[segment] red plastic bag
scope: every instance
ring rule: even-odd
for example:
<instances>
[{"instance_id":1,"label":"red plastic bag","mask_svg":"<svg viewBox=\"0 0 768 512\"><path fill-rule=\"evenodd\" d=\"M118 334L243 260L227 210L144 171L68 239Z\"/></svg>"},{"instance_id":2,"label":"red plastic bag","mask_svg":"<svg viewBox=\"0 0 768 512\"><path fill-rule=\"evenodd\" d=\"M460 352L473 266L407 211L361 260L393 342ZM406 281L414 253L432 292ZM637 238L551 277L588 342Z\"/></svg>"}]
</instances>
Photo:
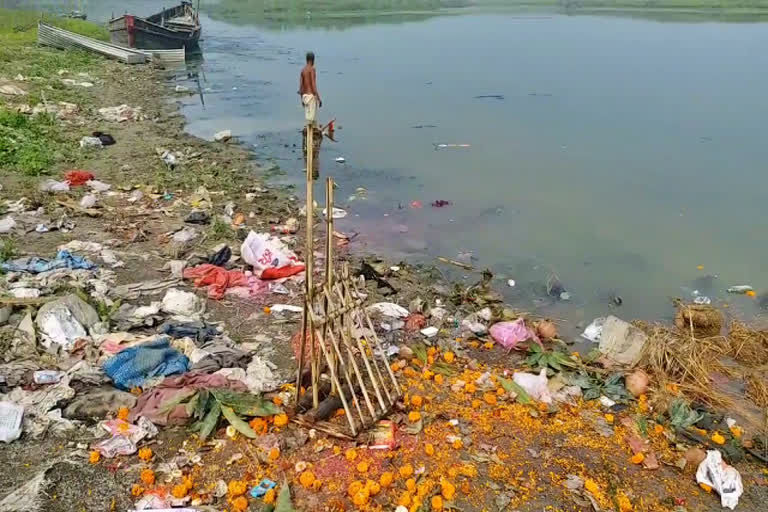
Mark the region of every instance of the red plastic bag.
<instances>
[{"instance_id":1,"label":"red plastic bag","mask_svg":"<svg viewBox=\"0 0 768 512\"><path fill-rule=\"evenodd\" d=\"M69 170L65 176L65 180L72 186L81 186L85 184L89 181L94 180L94 176L91 172L83 170Z\"/></svg>"},{"instance_id":2,"label":"red plastic bag","mask_svg":"<svg viewBox=\"0 0 768 512\"><path fill-rule=\"evenodd\" d=\"M261 274L260 279L267 280L279 279L293 276L304 271L306 266L302 265L287 265L279 268L266 268Z\"/></svg>"}]
</instances>

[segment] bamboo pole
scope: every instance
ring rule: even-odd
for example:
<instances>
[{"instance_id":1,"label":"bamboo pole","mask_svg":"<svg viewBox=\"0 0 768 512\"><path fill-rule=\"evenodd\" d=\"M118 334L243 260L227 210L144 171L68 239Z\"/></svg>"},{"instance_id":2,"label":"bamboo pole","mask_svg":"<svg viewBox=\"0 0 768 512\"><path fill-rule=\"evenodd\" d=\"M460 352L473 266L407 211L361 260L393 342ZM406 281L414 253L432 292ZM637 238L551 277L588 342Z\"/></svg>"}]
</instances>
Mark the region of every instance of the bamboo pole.
<instances>
[{"instance_id":1,"label":"bamboo pole","mask_svg":"<svg viewBox=\"0 0 768 512\"><path fill-rule=\"evenodd\" d=\"M310 120L307 124L307 157L306 180L307 184L306 199L306 242L305 271L306 301L310 308L307 318L307 327L310 346L311 371L313 402L313 407L318 407L319 403L318 389L319 385L319 356L316 352L315 341L315 333L313 323L313 315L311 310L314 306L313 280L314 264L314 255L313 232L314 227L313 168L314 151L313 150L314 122Z\"/></svg>"},{"instance_id":2,"label":"bamboo pole","mask_svg":"<svg viewBox=\"0 0 768 512\"><path fill-rule=\"evenodd\" d=\"M332 213L334 204L333 193L333 179L327 176L326 183L326 221L325 268L325 286L328 291L333 285L333 274L334 270L333 263L332 241L333 225L333 217ZM327 319L329 312L330 302L325 295L323 298L324 309L324 313ZM324 324L323 328L324 338L326 335L326 329L331 328L328 324ZM334 365L338 364L334 353L332 359ZM331 392L334 392L333 387Z\"/></svg>"}]
</instances>

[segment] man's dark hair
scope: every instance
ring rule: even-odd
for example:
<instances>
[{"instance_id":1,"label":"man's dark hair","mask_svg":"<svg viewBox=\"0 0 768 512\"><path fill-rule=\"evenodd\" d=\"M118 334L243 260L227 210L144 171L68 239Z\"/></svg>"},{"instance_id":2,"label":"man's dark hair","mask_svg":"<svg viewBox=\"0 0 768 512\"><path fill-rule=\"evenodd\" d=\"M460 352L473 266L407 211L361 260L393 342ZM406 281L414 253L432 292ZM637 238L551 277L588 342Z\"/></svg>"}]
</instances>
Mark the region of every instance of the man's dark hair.
<instances>
[{"instance_id":1,"label":"man's dark hair","mask_svg":"<svg viewBox=\"0 0 768 512\"><path fill-rule=\"evenodd\" d=\"M306 55L306 61L309 63L314 63L315 59L315 56L313 52L307 52Z\"/></svg>"}]
</instances>

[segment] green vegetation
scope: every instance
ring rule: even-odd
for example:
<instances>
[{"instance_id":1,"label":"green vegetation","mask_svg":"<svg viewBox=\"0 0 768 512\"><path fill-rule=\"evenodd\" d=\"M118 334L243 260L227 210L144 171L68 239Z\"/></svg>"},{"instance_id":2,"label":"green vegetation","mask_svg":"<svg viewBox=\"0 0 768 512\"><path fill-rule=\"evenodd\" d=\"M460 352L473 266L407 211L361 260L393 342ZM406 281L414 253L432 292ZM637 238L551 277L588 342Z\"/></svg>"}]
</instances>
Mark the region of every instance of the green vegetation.
<instances>
[{"instance_id":1,"label":"green vegetation","mask_svg":"<svg viewBox=\"0 0 768 512\"><path fill-rule=\"evenodd\" d=\"M10 237L4 237L0 242L0 262L5 262L13 259L17 257L18 253L18 249L17 244L15 239Z\"/></svg>"},{"instance_id":2,"label":"green vegetation","mask_svg":"<svg viewBox=\"0 0 768 512\"><path fill-rule=\"evenodd\" d=\"M33 106L43 103L54 104L61 101L80 104L84 91L62 85L59 79L59 70L66 70L72 73L93 71L102 61L100 57L80 51L64 51L37 46L37 24L40 19L38 12L0 9L0 76L7 79L20 76L16 84L28 95L7 97L0 96L0 168L4 171L14 171L27 176L36 176L48 173L55 162L72 157L74 153L72 141L67 141L66 135L53 116L46 114L31 116L17 113L16 107L19 103ZM108 32L101 26L83 21L49 16L44 19L53 25L94 38L108 39Z\"/></svg>"},{"instance_id":3,"label":"green vegetation","mask_svg":"<svg viewBox=\"0 0 768 512\"><path fill-rule=\"evenodd\" d=\"M63 51L37 47L37 24L40 19L40 12L13 10L0 8L0 76L9 75L38 76L49 77L60 69L67 69L71 71L86 71L101 60L98 56L78 51ZM108 33L104 27L86 21L46 16L45 21L52 25L93 38L104 40L109 40Z\"/></svg>"},{"instance_id":4,"label":"green vegetation","mask_svg":"<svg viewBox=\"0 0 768 512\"><path fill-rule=\"evenodd\" d=\"M31 176L45 174L53 163L57 144L63 142L54 118L47 114L42 114L32 117L5 110L0 110L0 168L18 171L25 175Z\"/></svg>"}]
</instances>

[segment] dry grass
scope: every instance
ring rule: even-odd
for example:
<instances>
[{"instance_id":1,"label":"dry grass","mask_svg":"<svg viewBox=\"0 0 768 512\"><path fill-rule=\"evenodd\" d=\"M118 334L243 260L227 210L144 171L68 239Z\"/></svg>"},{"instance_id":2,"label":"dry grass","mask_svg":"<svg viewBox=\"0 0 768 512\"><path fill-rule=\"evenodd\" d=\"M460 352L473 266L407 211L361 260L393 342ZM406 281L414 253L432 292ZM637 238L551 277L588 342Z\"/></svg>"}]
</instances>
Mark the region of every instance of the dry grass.
<instances>
[{"instance_id":1,"label":"dry grass","mask_svg":"<svg viewBox=\"0 0 768 512\"><path fill-rule=\"evenodd\" d=\"M746 396L753 402L760 407L764 408L768 408L768 365L752 370L745 376L746 386Z\"/></svg>"},{"instance_id":2,"label":"dry grass","mask_svg":"<svg viewBox=\"0 0 768 512\"><path fill-rule=\"evenodd\" d=\"M677 304L677 313L675 319L675 325L681 330L688 332L692 332L693 335L700 337L716 336L720 334L723 324L723 314L712 306L708 305L686 304L679 302Z\"/></svg>"},{"instance_id":3,"label":"dry grass","mask_svg":"<svg viewBox=\"0 0 768 512\"><path fill-rule=\"evenodd\" d=\"M733 321L731 325L728 337L730 348L730 357L748 367L755 367L768 365L768 332L754 330L749 328L741 322Z\"/></svg>"},{"instance_id":4,"label":"dry grass","mask_svg":"<svg viewBox=\"0 0 768 512\"><path fill-rule=\"evenodd\" d=\"M692 399L715 406L729 406L733 402L727 395L713 389L711 375L715 372L732 376L733 370L721 363L721 358L727 355L729 349L725 338L721 336L700 339L681 333L662 325L644 325L640 325L649 337L640 365L646 370L657 385L657 400L665 401L665 395L680 393Z\"/></svg>"}]
</instances>

